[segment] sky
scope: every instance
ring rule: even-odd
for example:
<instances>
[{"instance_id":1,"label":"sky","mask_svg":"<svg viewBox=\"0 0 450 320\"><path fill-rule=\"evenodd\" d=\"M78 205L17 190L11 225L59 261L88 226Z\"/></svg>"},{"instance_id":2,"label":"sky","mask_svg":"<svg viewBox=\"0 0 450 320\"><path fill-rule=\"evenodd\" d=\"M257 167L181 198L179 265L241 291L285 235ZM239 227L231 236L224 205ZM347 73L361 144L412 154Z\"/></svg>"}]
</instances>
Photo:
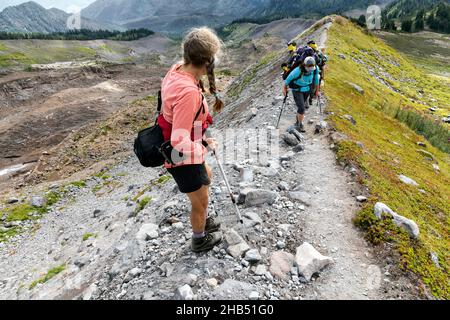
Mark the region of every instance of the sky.
<instances>
[{"instance_id":1,"label":"sky","mask_svg":"<svg viewBox=\"0 0 450 320\"><path fill-rule=\"evenodd\" d=\"M38 3L44 7L47 8L55 7L61 9L65 11L73 11L70 10L72 6L76 6L81 8L85 7L96 0L32 0L37 3ZM9 6L17 5L21 3L27 2L30 0L0 0L0 11Z\"/></svg>"}]
</instances>

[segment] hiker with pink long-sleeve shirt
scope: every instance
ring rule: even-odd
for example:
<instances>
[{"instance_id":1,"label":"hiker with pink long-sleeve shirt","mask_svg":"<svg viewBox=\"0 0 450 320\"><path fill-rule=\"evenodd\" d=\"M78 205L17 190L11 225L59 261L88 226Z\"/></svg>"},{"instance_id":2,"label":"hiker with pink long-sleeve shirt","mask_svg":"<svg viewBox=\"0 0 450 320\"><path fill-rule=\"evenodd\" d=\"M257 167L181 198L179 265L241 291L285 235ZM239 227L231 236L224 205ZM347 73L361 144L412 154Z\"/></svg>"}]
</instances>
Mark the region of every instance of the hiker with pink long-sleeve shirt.
<instances>
[{"instance_id":1,"label":"hiker with pink long-sleeve shirt","mask_svg":"<svg viewBox=\"0 0 450 320\"><path fill-rule=\"evenodd\" d=\"M207 28L198 28L191 31L183 41L183 62L175 64L169 71L163 80L161 92L162 100L162 112L158 119L158 123L162 130L165 141L169 141L173 148L172 157L181 155L179 161L175 161L176 165L166 163L165 166L178 185L180 192L186 193L192 205L191 218L193 233L191 249L195 252L209 251L222 240L219 223L215 222L213 218L208 216L209 191L212 175L211 169L205 162L205 156L208 152L208 148L213 150L218 146L214 138L204 139L205 131L212 122L208 105L203 95L203 85L201 81L201 76L208 75L210 93L216 95L216 101L213 108L217 113L223 109L223 102L218 98L215 81L214 70L215 57L220 53L222 43L213 31Z\"/></svg>"}]
</instances>

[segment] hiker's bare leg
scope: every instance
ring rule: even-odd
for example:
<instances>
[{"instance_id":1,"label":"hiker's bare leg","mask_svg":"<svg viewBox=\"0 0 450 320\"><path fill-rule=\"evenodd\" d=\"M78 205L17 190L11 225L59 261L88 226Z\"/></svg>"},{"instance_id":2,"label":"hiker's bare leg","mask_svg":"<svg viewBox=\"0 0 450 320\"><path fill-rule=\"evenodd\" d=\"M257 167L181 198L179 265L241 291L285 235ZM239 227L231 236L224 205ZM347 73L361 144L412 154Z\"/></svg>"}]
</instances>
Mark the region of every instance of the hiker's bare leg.
<instances>
[{"instance_id":1,"label":"hiker's bare leg","mask_svg":"<svg viewBox=\"0 0 450 320\"><path fill-rule=\"evenodd\" d=\"M304 117L305 117L303 113L303 115L301 114L297 114L297 122L299 123L303 123Z\"/></svg>"},{"instance_id":2,"label":"hiker's bare leg","mask_svg":"<svg viewBox=\"0 0 450 320\"><path fill-rule=\"evenodd\" d=\"M203 233L205 230L206 218L205 214L207 210L209 199L209 187L203 185L200 189L195 192L187 194L190 200L192 207L191 216L190 216L192 228L194 233L197 234Z\"/></svg>"}]
</instances>

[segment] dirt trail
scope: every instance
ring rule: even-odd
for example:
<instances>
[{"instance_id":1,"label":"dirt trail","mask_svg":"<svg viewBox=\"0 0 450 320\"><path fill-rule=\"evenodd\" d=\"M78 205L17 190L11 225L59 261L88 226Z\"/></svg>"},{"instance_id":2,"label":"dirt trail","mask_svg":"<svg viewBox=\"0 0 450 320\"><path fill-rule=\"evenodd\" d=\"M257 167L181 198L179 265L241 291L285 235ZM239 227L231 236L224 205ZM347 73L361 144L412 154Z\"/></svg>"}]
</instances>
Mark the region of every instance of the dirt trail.
<instances>
[{"instance_id":1,"label":"dirt trail","mask_svg":"<svg viewBox=\"0 0 450 320\"><path fill-rule=\"evenodd\" d=\"M32 234L25 234L6 244L0 244L0 298L13 299L55 299L167 299L180 298L175 293L178 287L188 284L193 292L187 292L193 299L245 299L256 296L262 299L392 299L415 298L412 285L402 276L396 275L394 262L389 259L380 261L350 221L359 206L355 198L358 193L358 187L341 167L337 166L335 156L325 135L314 133L315 124L320 118L314 105L308 112L306 121L312 120L305 135L303 152L294 152L284 142L280 142L280 153L265 160L242 159L238 161L225 161L224 166L233 189L237 194L247 187L260 191L267 190L274 196L272 203L264 203L258 206L241 206L249 239L248 246L259 251L259 262L253 265L240 258L234 258L228 253L226 241L211 252L198 255L189 251L191 235L188 218L189 210L185 196L178 192L173 180L166 181L163 170L143 169L133 156L109 170L102 176L88 178L85 188L71 187L67 197L40 221ZM257 72L247 89L217 119L216 127L221 129L248 130L251 139L255 128L265 129L276 123L281 105L278 65L268 65ZM314 276L311 282L287 271L284 279L275 277L269 270L272 254L281 250L295 255L295 249L306 240L322 254L332 257L336 262ZM233 227L241 234L225 187L214 159L208 158L216 176L211 191L210 213L222 221L225 234ZM30 284L44 275L52 268L64 264L65 270L48 281L29 290ZM296 112L291 96L281 123L281 133L292 124ZM326 42L326 25L309 36ZM237 169L246 169L253 177L244 183ZM259 154L263 149L249 148L250 154ZM154 231L141 238L145 226ZM301 193L302 199L292 198L292 191ZM140 204L147 201L148 205L140 211Z\"/></svg>"}]
</instances>

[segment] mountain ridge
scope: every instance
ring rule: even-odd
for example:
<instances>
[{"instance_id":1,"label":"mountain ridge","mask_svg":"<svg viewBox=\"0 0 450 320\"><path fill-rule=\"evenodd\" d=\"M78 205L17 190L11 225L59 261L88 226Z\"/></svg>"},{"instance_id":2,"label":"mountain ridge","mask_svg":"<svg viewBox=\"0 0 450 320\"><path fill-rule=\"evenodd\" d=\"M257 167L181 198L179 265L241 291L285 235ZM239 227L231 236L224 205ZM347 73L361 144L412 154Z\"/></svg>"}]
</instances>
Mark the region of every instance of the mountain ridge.
<instances>
[{"instance_id":1,"label":"mountain ridge","mask_svg":"<svg viewBox=\"0 0 450 320\"><path fill-rule=\"evenodd\" d=\"M36 32L43 33L62 32L71 30L67 26L67 21L71 14L56 8L46 9L34 1L31 1L15 6L6 7L3 11L0 12L0 30L6 32ZM81 27L84 29L97 30L101 29L112 30L122 30L125 28L108 23L98 23L92 20L82 17L81 20Z\"/></svg>"}]
</instances>

